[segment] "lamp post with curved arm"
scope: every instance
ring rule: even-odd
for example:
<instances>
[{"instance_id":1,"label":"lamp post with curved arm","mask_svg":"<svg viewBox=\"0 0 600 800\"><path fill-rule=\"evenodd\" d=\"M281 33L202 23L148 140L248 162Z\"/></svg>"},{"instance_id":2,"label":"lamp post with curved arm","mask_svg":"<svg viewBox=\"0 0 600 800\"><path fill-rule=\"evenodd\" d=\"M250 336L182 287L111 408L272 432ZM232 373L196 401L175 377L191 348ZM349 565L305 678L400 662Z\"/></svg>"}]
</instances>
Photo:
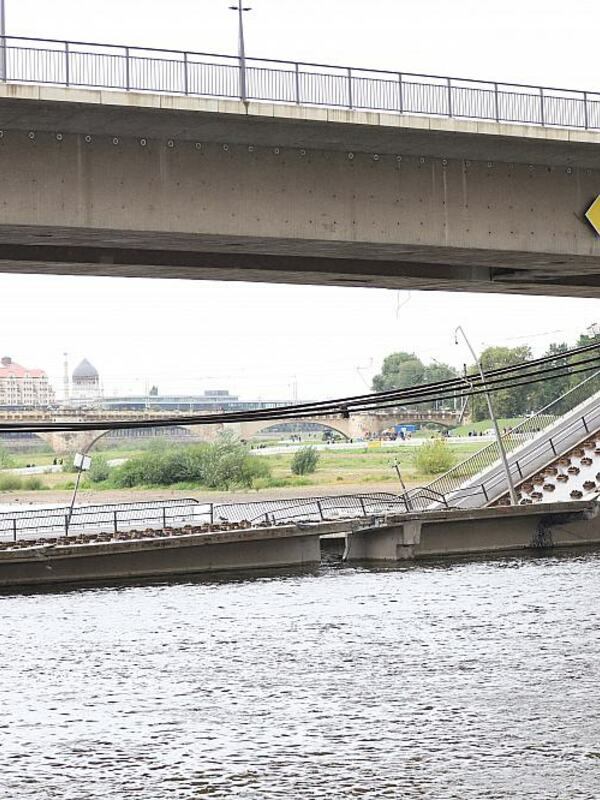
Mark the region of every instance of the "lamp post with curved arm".
<instances>
[{"instance_id":1,"label":"lamp post with curved arm","mask_svg":"<svg viewBox=\"0 0 600 800\"><path fill-rule=\"evenodd\" d=\"M494 429L500 455L506 478L511 504L515 505L519 504L507 459L506 453L495 414L493 408L490 394L486 387L486 381L485 376L481 362L477 356L462 326L458 326L455 330L455 344L458 344L458 332L460 332L474 360L480 374L484 390L490 416Z\"/></svg>"},{"instance_id":2,"label":"lamp post with curved arm","mask_svg":"<svg viewBox=\"0 0 600 800\"><path fill-rule=\"evenodd\" d=\"M5 0L0 0L0 81L7 81L7 69L6 46L6 23Z\"/></svg>"},{"instance_id":3,"label":"lamp post with curved arm","mask_svg":"<svg viewBox=\"0 0 600 800\"><path fill-rule=\"evenodd\" d=\"M78 468L77 476L68 512L65 521L65 537L68 533L80 483L82 474L84 472L83 465L83 461L94 445L102 438L108 434L111 430L106 430L97 435L83 450L81 454L82 458L82 463Z\"/></svg>"}]
</instances>

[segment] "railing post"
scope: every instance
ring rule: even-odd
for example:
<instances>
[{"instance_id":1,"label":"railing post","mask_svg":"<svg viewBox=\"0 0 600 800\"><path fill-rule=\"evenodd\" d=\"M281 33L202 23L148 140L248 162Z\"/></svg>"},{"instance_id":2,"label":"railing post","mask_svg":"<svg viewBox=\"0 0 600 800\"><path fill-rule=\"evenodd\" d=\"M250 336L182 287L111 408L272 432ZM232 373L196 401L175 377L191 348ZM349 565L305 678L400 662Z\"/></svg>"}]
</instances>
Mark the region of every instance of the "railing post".
<instances>
[{"instance_id":1,"label":"railing post","mask_svg":"<svg viewBox=\"0 0 600 800\"><path fill-rule=\"evenodd\" d=\"M65 85L68 87L70 84L70 76L69 43L67 42L64 43L65 55Z\"/></svg>"},{"instance_id":2,"label":"railing post","mask_svg":"<svg viewBox=\"0 0 600 800\"><path fill-rule=\"evenodd\" d=\"M210 511L209 509L210 517L210 524L213 525L214 523L214 504L212 503L210 503Z\"/></svg>"},{"instance_id":3,"label":"railing post","mask_svg":"<svg viewBox=\"0 0 600 800\"><path fill-rule=\"evenodd\" d=\"M352 72L351 68L347 68L348 91L348 105L349 109L353 109L353 102L352 79Z\"/></svg>"},{"instance_id":4,"label":"railing post","mask_svg":"<svg viewBox=\"0 0 600 800\"><path fill-rule=\"evenodd\" d=\"M298 106L301 102L301 98L300 77L299 63L295 61L294 66L295 93L295 101Z\"/></svg>"},{"instance_id":5,"label":"railing post","mask_svg":"<svg viewBox=\"0 0 600 800\"><path fill-rule=\"evenodd\" d=\"M586 433L589 433L589 428L586 421L585 416L582 416L582 420Z\"/></svg>"},{"instance_id":6,"label":"railing post","mask_svg":"<svg viewBox=\"0 0 600 800\"><path fill-rule=\"evenodd\" d=\"M239 60L239 69L240 75L239 86L240 98L242 102L247 103L247 90L246 61L244 53L240 53Z\"/></svg>"},{"instance_id":7,"label":"railing post","mask_svg":"<svg viewBox=\"0 0 600 800\"><path fill-rule=\"evenodd\" d=\"M125 46L125 88L128 92L131 86L130 77L130 48Z\"/></svg>"},{"instance_id":8,"label":"railing post","mask_svg":"<svg viewBox=\"0 0 600 800\"><path fill-rule=\"evenodd\" d=\"M118 512L116 509L113 513L113 529L115 534L119 533L118 532Z\"/></svg>"},{"instance_id":9,"label":"railing post","mask_svg":"<svg viewBox=\"0 0 600 800\"><path fill-rule=\"evenodd\" d=\"M361 497L359 497L359 501L361 506L363 516L366 516L366 510L364 502L364 499Z\"/></svg>"},{"instance_id":10,"label":"railing post","mask_svg":"<svg viewBox=\"0 0 600 800\"><path fill-rule=\"evenodd\" d=\"M486 502L489 502L489 496L485 487L484 483L481 483L481 488Z\"/></svg>"},{"instance_id":11,"label":"railing post","mask_svg":"<svg viewBox=\"0 0 600 800\"><path fill-rule=\"evenodd\" d=\"M519 460L517 458L514 463L514 464L516 467L519 474L520 478L523 478L523 475Z\"/></svg>"},{"instance_id":12,"label":"railing post","mask_svg":"<svg viewBox=\"0 0 600 800\"><path fill-rule=\"evenodd\" d=\"M17 538L17 522L16 518L13 518L12 521L13 543L14 541L16 544Z\"/></svg>"},{"instance_id":13,"label":"railing post","mask_svg":"<svg viewBox=\"0 0 600 800\"><path fill-rule=\"evenodd\" d=\"M7 81L6 56L6 23L5 4L4 0L0 0L0 34L1 40L0 47L1 45L0 60L0 81Z\"/></svg>"},{"instance_id":14,"label":"railing post","mask_svg":"<svg viewBox=\"0 0 600 800\"><path fill-rule=\"evenodd\" d=\"M64 516L64 524L65 534L64 532L65 538L68 534L69 528L69 522L70 522L68 513L67 515L66 513Z\"/></svg>"},{"instance_id":15,"label":"railing post","mask_svg":"<svg viewBox=\"0 0 600 800\"><path fill-rule=\"evenodd\" d=\"M184 94L187 95L189 94L189 79L188 66L189 68L188 59L188 53L184 52L183 56L184 74Z\"/></svg>"},{"instance_id":16,"label":"railing post","mask_svg":"<svg viewBox=\"0 0 600 800\"><path fill-rule=\"evenodd\" d=\"M4 5L0 3L0 81L5 82L8 80L7 69L7 60L6 37L4 33L4 22L3 17L4 9Z\"/></svg>"},{"instance_id":17,"label":"railing post","mask_svg":"<svg viewBox=\"0 0 600 800\"><path fill-rule=\"evenodd\" d=\"M557 453L552 437L550 437L548 441L554 455L557 455Z\"/></svg>"},{"instance_id":18,"label":"railing post","mask_svg":"<svg viewBox=\"0 0 600 800\"><path fill-rule=\"evenodd\" d=\"M542 87L541 86L539 90L540 96L540 111L541 123L544 127L545 123L545 119L544 98L544 92Z\"/></svg>"},{"instance_id":19,"label":"railing post","mask_svg":"<svg viewBox=\"0 0 600 800\"><path fill-rule=\"evenodd\" d=\"M494 96L495 118L498 123L500 121L499 100L499 95L498 84L496 81L494 84Z\"/></svg>"},{"instance_id":20,"label":"railing post","mask_svg":"<svg viewBox=\"0 0 600 800\"><path fill-rule=\"evenodd\" d=\"M320 501L317 501L317 506L321 520L323 521L324 520L324 516L322 506Z\"/></svg>"},{"instance_id":21,"label":"railing post","mask_svg":"<svg viewBox=\"0 0 600 800\"><path fill-rule=\"evenodd\" d=\"M448 108L448 116L451 118L453 115L452 100L452 89L451 80L449 77L447 80Z\"/></svg>"},{"instance_id":22,"label":"railing post","mask_svg":"<svg viewBox=\"0 0 600 800\"><path fill-rule=\"evenodd\" d=\"M589 128L588 107L588 93L584 91L583 95L584 111L584 126L586 130Z\"/></svg>"},{"instance_id":23,"label":"railing post","mask_svg":"<svg viewBox=\"0 0 600 800\"><path fill-rule=\"evenodd\" d=\"M404 108L404 96L403 77L402 73L398 73L398 82L399 104L399 112L403 114Z\"/></svg>"}]
</instances>

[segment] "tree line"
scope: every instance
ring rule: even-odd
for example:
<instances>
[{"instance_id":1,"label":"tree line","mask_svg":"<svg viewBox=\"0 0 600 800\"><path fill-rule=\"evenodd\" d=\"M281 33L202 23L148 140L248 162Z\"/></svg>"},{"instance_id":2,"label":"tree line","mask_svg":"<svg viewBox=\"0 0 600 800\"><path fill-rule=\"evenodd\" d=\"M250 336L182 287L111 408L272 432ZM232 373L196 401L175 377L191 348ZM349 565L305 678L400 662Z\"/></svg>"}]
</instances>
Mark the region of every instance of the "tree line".
<instances>
[{"instance_id":1,"label":"tree line","mask_svg":"<svg viewBox=\"0 0 600 800\"><path fill-rule=\"evenodd\" d=\"M509 418L522 416L540 410L593 373L581 372L577 374L552 376L538 382L495 391L493 396L494 411L498 417ZM427 365L414 353L401 351L390 354L384 359L381 370L373 379L372 386L375 392L410 388L426 383L445 381L458 377L460 373L453 366L436 361ZM480 358L484 371L519 365L533 360L534 356L528 344L515 347L493 346L484 349ZM550 344L544 356L559 356L557 364L573 365L589 356L583 355L560 359L560 355L573 347L564 342ZM476 395L469 400L472 422L487 419L489 415L484 395ZM405 407L426 410L439 410L453 407L453 400L432 400L424 403L406 405ZM580 347L600 341L600 335L584 334L579 336L575 346ZM592 381L587 392L588 396L598 390L597 381ZM468 374L478 371L475 364L466 364Z\"/></svg>"}]
</instances>

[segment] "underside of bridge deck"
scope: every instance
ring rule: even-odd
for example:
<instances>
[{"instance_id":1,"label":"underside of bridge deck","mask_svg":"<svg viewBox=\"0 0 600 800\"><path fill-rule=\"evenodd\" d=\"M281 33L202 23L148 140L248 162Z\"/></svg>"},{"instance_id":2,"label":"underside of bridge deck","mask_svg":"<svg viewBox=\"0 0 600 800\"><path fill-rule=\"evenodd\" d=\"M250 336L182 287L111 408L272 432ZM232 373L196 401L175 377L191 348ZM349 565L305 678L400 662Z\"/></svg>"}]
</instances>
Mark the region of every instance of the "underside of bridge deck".
<instances>
[{"instance_id":1,"label":"underside of bridge deck","mask_svg":"<svg viewBox=\"0 0 600 800\"><path fill-rule=\"evenodd\" d=\"M399 288L600 296L600 239L585 220L585 211L600 192L600 133L366 113L83 90L0 86L0 170L3 198L0 210L0 270L10 272L257 281Z\"/></svg>"}]
</instances>

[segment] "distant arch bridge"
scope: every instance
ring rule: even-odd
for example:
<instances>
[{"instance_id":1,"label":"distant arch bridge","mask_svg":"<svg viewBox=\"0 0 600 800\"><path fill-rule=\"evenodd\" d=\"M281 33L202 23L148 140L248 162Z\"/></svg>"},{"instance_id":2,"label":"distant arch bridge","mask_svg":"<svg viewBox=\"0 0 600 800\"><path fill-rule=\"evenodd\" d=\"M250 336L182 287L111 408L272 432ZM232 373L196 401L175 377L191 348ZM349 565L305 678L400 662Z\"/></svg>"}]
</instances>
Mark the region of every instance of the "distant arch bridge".
<instances>
[{"instance_id":1,"label":"distant arch bridge","mask_svg":"<svg viewBox=\"0 0 600 800\"><path fill-rule=\"evenodd\" d=\"M105 411L101 409L73 410L43 410L13 411L0 409L0 422L62 423L67 422L98 422L98 430L67 432L39 432L38 437L48 443L55 452L62 453L83 449L103 428L102 423L107 422L115 423L121 421L125 424L137 420L150 420L173 419L173 425L169 427L170 436L178 430L182 436L194 436L197 440L212 441L225 430L231 431L242 440L249 440L283 424L290 423L313 423L337 432L347 439L362 439L375 436L396 425L433 424L449 429L460 423L460 413L452 411L421 411L404 409L353 413L348 417L341 414L321 415L291 419L284 417L223 424L177 425L177 413L156 411ZM140 429L130 429L131 434L135 435ZM180 416L185 419L186 414L182 412Z\"/></svg>"}]
</instances>

